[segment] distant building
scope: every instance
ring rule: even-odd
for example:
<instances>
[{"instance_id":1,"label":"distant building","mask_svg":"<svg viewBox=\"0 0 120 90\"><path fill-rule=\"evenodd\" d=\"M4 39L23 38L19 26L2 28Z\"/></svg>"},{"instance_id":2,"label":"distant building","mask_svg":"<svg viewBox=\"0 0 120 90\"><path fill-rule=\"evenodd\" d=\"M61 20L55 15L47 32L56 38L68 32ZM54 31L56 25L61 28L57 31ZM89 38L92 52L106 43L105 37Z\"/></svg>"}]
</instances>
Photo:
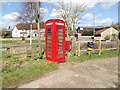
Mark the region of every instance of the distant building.
<instances>
[{"instance_id":1,"label":"distant building","mask_svg":"<svg viewBox=\"0 0 120 90\"><path fill-rule=\"evenodd\" d=\"M15 25L12 31L12 37L30 37L30 32L32 36L33 37L37 37L38 36L37 23L17 23L19 24ZM41 33L44 33L44 22L42 22L41 21L40 26ZM32 25L32 29L31 31L30 25Z\"/></svg>"},{"instance_id":2,"label":"distant building","mask_svg":"<svg viewBox=\"0 0 120 90\"><path fill-rule=\"evenodd\" d=\"M96 31L95 35L95 39L97 40L101 40L99 39L104 40L110 39L109 40L117 39L118 35L119 32L115 29L112 27L108 28L102 29Z\"/></svg>"},{"instance_id":3,"label":"distant building","mask_svg":"<svg viewBox=\"0 0 120 90\"><path fill-rule=\"evenodd\" d=\"M92 27L94 26L79 26L77 29L77 33L81 34L85 31L94 31L94 27L95 29L95 31L101 28L104 28L100 26Z\"/></svg>"}]
</instances>

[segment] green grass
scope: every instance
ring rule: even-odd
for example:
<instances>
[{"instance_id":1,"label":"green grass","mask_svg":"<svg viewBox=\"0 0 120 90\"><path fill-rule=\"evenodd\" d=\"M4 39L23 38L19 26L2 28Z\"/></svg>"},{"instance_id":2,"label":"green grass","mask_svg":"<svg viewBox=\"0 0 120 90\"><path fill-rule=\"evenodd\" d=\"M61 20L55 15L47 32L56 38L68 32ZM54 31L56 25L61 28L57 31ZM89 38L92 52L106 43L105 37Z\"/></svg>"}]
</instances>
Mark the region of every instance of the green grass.
<instances>
[{"instance_id":1,"label":"green grass","mask_svg":"<svg viewBox=\"0 0 120 90\"><path fill-rule=\"evenodd\" d=\"M15 83L19 83L24 80L36 77L38 77L44 74L45 73L49 72L53 70L57 69L57 65L56 63L44 60L38 60L34 61L29 61L27 65L20 66L8 68L3 69L2 72L3 74L2 75L3 87L11 84L12 82L12 84Z\"/></svg>"},{"instance_id":2,"label":"green grass","mask_svg":"<svg viewBox=\"0 0 120 90\"><path fill-rule=\"evenodd\" d=\"M23 61L25 62L21 62L19 56L15 56L15 55L8 58L7 59L7 54L6 52L2 52L3 57L2 58L2 62L3 64L8 63L12 65L12 67L7 67L3 69L2 70L2 81L3 87L4 87L8 86L12 84L17 84L15 83L19 84L19 83L32 78L39 77L44 74L54 70L58 68L58 63L48 61L44 59L39 59L38 57L35 61L34 57L35 57L34 55L29 58L29 57L25 60ZM71 52L71 55L68 57L67 57L66 61L69 62L79 62L77 63L89 60L98 59L96 58L101 58L114 57L118 56L118 52L120 51L116 50L105 50L107 51L102 51L100 56L96 53L98 52L93 52L90 57L87 54L87 52L81 52L81 56L79 57L78 58L75 54L75 52ZM14 64L19 64L18 66L14 66Z\"/></svg>"},{"instance_id":3,"label":"green grass","mask_svg":"<svg viewBox=\"0 0 120 90\"><path fill-rule=\"evenodd\" d=\"M38 40L32 40L32 43L38 43ZM30 40L28 40L24 42L29 43L30 43ZM44 42L44 40L41 40L41 42Z\"/></svg>"},{"instance_id":4,"label":"green grass","mask_svg":"<svg viewBox=\"0 0 120 90\"><path fill-rule=\"evenodd\" d=\"M20 40L2 40L4 41L0 41L0 43L17 43L22 41Z\"/></svg>"},{"instance_id":5,"label":"green grass","mask_svg":"<svg viewBox=\"0 0 120 90\"><path fill-rule=\"evenodd\" d=\"M23 40L2 40L4 41L0 41L0 43L19 43ZM38 43L38 40L32 40L32 43ZM25 40L25 43L30 43L30 40ZM41 42L44 42L44 40L41 40Z\"/></svg>"},{"instance_id":6,"label":"green grass","mask_svg":"<svg viewBox=\"0 0 120 90\"><path fill-rule=\"evenodd\" d=\"M80 53L82 54L78 57L74 56L73 54L75 54L75 52L71 52L72 54L71 56L67 57L67 61L70 62L81 62L94 59L99 58L104 58L111 57L115 57L119 55L120 54L119 50L103 50L105 51L101 51L101 55L99 56L97 52L98 51L91 52L91 54L92 55L88 56L88 52L87 51L83 52Z\"/></svg>"}]
</instances>

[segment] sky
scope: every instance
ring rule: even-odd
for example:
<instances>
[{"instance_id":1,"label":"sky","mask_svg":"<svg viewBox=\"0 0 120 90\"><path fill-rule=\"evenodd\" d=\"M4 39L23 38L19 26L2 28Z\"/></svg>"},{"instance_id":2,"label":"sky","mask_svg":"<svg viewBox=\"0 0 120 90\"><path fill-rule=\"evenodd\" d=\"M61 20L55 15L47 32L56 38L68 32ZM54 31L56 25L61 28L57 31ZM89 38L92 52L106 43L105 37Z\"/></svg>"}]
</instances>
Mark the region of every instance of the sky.
<instances>
[{"instance_id":1,"label":"sky","mask_svg":"<svg viewBox=\"0 0 120 90\"><path fill-rule=\"evenodd\" d=\"M118 0L103 0L105 1L101 0L91 0L93 1L87 0L73 0L71 1L73 5L79 4L79 5L83 4L83 3L87 5L88 8L87 9L84 13L81 14L81 18L82 16L83 20L81 20L82 23L75 27L82 26L92 26L93 24L93 12L95 16L95 25L98 26L104 26L111 25L113 23L117 23L118 21ZM15 21L17 20L15 20L18 15L19 17L19 10L21 9L22 3L23 0L20 1L16 0L5 0L1 2L0 3L0 29L4 28L8 28L10 26L12 28L18 23L20 23ZM44 16L43 18L44 22L49 19L53 19L57 18L58 13L55 12L58 11L60 9L57 3L58 2L62 0L40 0L41 2L41 7L40 7L43 12L44 12ZM66 4L69 0L64 0ZM29 0L25 0L27 1Z\"/></svg>"}]
</instances>

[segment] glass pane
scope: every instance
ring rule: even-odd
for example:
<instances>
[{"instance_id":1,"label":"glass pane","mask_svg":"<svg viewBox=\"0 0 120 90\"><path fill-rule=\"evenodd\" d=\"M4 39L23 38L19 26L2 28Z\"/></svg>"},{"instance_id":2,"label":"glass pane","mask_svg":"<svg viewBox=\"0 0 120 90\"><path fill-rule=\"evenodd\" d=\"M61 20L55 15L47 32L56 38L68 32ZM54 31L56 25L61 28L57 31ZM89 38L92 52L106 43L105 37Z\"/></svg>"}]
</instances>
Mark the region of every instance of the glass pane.
<instances>
[{"instance_id":1,"label":"glass pane","mask_svg":"<svg viewBox=\"0 0 120 90\"><path fill-rule=\"evenodd\" d=\"M51 51L48 51L48 53L51 53Z\"/></svg>"},{"instance_id":2,"label":"glass pane","mask_svg":"<svg viewBox=\"0 0 120 90\"><path fill-rule=\"evenodd\" d=\"M58 42L63 42L63 40L58 40Z\"/></svg>"},{"instance_id":3,"label":"glass pane","mask_svg":"<svg viewBox=\"0 0 120 90\"><path fill-rule=\"evenodd\" d=\"M51 42L51 40L48 40L48 42Z\"/></svg>"},{"instance_id":4,"label":"glass pane","mask_svg":"<svg viewBox=\"0 0 120 90\"><path fill-rule=\"evenodd\" d=\"M47 31L51 31L51 28L48 28Z\"/></svg>"},{"instance_id":5,"label":"glass pane","mask_svg":"<svg viewBox=\"0 0 120 90\"><path fill-rule=\"evenodd\" d=\"M58 36L58 39L63 39L63 36Z\"/></svg>"},{"instance_id":6,"label":"glass pane","mask_svg":"<svg viewBox=\"0 0 120 90\"><path fill-rule=\"evenodd\" d=\"M58 47L58 50L62 50L64 48L62 47Z\"/></svg>"},{"instance_id":7,"label":"glass pane","mask_svg":"<svg viewBox=\"0 0 120 90\"><path fill-rule=\"evenodd\" d=\"M48 39L51 39L51 36L48 36Z\"/></svg>"},{"instance_id":8,"label":"glass pane","mask_svg":"<svg viewBox=\"0 0 120 90\"><path fill-rule=\"evenodd\" d=\"M58 28L58 31L63 31L63 29L62 28Z\"/></svg>"},{"instance_id":9,"label":"glass pane","mask_svg":"<svg viewBox=\"0 0 120 90\"><path fill-rule=\"evenodd\" d=\"M52 57L49 53L48 56L48 57Z\"/></svg>"},{"instance_id":10,"label":"glass pane","mask_svg":"<svg viewBox=\"0 0 120 90\"><path fill-rule=\"evenodd\" d=\"M59 43L58 46L63 46L63 44Z\"/></svg>"},{"instance_id":11,"label":"glass pane","mask_svg":"<svg viewBox=\"0 0 120 90\"><path fill-rule=\"evenodd\" d=\"M48 35L51 35L51 32L48 32Z\"/></svg>"},{"instance_id":12,"label":"glass pane","mask_svg":"<svg viewBox=\"0 0 120 90\"><path fill-rule=\"evenodd\" d=\"M63 51L58 51L58 54L63 54Z\"/></svg>"},{"instance_id":13,"label":"glass pane","mask_svg":"<svg viewBox=\"0 0 120 90\"><path fill-rule=\"evenodd\" d=\"M58 55L58 57L63 57L63 55Z\"/></svg>"},{"instance_id":14,"label":"glass pane","mask_svg":"<svg viewBox=\"0 0 120 90\"><path fill-rule=\"evenodd\" d=\"M63 32L58 32L58 35L63 35Z\"/></svg>"},{"instance_id":15,"label":"glass pane","mask_svg":"<svg viewBox=\"0 0 120 90\"><path fill-rule=\"evenodd\" d=\"M51 50L51 47L48 47L49 50Z\"/></svg>"},{"instance_id":16,"label":"glass pane","mask_svg":"<svg viewBox=\"0 0 120 90\"><path fill-rule=\"evenodd\" d=\"M51 44L48 44L48 46L51 46Z\"/></svg>"}]
</instances>

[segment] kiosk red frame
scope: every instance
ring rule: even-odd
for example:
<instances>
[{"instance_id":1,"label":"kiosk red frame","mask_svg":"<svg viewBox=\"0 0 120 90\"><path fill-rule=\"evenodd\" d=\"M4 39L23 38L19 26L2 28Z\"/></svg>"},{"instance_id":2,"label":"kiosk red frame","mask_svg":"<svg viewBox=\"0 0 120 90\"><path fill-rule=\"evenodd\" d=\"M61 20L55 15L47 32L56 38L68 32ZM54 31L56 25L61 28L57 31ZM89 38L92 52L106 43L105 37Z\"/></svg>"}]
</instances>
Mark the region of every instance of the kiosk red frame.
<instances>
[{"instance_id":1,"label":"kiosk red frame","mask_svg":"<svg viewBox=\"0 0 120 90\"><path fill-rule=\"evenodd\" d=\"M46 45L45 44L46 48L46 60L52 61L55 62L61 62L65 61L65 52L66 54L65 47L66 32L65 22L63 20L57 19L49 19L51 20L47 20L45 23L45 39L46 43L45 41Z\"/></svg>"}]
</instances>

